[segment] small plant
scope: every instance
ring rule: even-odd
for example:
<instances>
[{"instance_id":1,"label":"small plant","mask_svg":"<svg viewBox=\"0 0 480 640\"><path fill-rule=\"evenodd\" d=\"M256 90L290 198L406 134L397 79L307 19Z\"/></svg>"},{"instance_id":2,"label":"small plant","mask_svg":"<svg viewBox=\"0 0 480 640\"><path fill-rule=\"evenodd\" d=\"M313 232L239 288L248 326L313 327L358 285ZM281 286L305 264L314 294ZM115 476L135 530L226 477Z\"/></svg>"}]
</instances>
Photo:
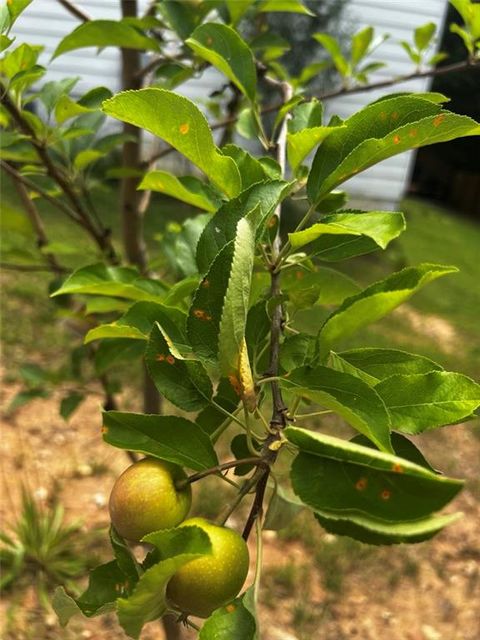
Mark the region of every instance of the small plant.
<instances>
[{"instance_id":1,"label":"small plant","mask_svg":"<svg viewBox=\"0 0 480 640\"><path fill-rule=\"evenodd\" d=\"M67 525L64 520L64 510L61 504L56 501L52 506L39 504L25 487L22 490L21 511L16 521L5 531L0 532L0 560L2 567L2 575L0 581L0 589L7 589L34 584L40 602L47 606L49 599L49 592L59 584L72 585L72 579L79 576L86 569L86 562L78 551L79 523Z\"/></svg>"}]
</instances>

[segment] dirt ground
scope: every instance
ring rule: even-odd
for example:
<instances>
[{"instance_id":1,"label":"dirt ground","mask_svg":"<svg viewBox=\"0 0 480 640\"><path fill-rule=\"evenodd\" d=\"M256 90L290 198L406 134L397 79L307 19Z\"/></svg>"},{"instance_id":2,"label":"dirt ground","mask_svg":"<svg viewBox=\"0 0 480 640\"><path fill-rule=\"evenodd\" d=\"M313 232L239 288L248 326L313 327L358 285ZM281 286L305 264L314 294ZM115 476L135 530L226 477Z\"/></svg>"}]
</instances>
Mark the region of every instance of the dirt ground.
<instances>
[{"instance_id":1,"label":"dirt ground","mask_svg":"<svg viewBox=\"0 0 480 640\"><path fill-rule=\"evenodd\" d=\"M480 484L478 478L480 443L478 428L469 423L430 434L422 440L432 462L448 474L467 478L467 486L449 510L463 512L465 517L432 540L421 545L375 548L362 545L349 546L315 526L309 545L302 536L287 539L273 532L265 532L265 563L260 614L262 640L347 640L480 640ZM2 493L0 517L7 524L18 511L21 483L27 483L39 501L48 500L55 490L65 506L67 521L82 519L84 531L97 531L88 549L105 559L108 521L107 501L114 478L129 464L125 454L102 443L100 435L99 398L90 397L80 408L67 426L58 414L58 398L39 399L22 408L14 416L2 419L0 448ZM89 620L74 618L66 629L59 628L54 613L38 607L33 587L4 593L0 611L4 640L52 640L63 639L121 640L125 637L111 616ZM161 640L163 633L159 623L153 623L144 628L142 640ZM19 388L13 384L4 384L1 393L1 403L4 408ZM322 552L317 555L312 551L317 543ZM197 636L187 633L188 640Z\"/></svg>"}]
</instances>

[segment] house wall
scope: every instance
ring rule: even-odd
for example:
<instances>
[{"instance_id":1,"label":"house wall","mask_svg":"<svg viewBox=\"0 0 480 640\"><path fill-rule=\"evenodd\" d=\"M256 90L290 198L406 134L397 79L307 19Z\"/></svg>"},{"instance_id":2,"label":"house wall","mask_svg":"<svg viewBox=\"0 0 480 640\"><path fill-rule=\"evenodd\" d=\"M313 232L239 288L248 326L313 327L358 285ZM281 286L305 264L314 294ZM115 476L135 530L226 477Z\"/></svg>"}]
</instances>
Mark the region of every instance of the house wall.
<instances>
[{"instance_id":1,"label":"house wall","mask_svg":"<svg viewBox=\"0 0 480 640\"><path fill-rule=\"evenodd\" d=\"M372 80L382 80L412 72L412 64L398 42L403 39L410 40L414 28L432 20L441 26L448 0L351 0L345 12L346 29L353 32L367 25L373 25L378 33L391 33L391 38L380 47L371 59L384 61L388 66L372 75ZM61 56L50 64L47 79L54 80L77 75L81 77L74 91L80 95L94 86L103 85L116 92L120 87L120 67L118 50L106 47L99 55L94 48L77 50ZM59 41L78 24L78 20L72 16L55 0L35 0L15 24L15 33L18 42L26 41L43 45L45 49L40 59L40 64L47 64ZM394 207L405 191L412 166L413 152L394 157L366 171L346 183L346 190L358 201L380 200L383 207ZM327 115L335 113L345 118L386 92L382 90L354 94L327 101L326 106ZM116 19L120 17L119 0L81 0L78 5L93 18ZM218 75L210 70L200 78L183 86L181 90L185 95L198 101L205 100L218 83ZM418 79L395 87L392 91L428 91L429 79ZM145 7L148 0L140 0L140 6Z\"/></svg>"}]
</instances>

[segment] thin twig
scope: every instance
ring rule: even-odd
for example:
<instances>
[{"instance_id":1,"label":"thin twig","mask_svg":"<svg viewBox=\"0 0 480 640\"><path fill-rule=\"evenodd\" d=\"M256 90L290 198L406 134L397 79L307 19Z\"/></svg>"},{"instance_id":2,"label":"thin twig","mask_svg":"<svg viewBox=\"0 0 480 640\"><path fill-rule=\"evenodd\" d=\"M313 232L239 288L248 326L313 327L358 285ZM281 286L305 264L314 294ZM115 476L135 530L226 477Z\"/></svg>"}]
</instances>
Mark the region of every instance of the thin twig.
<instances>
[{"instance_id":1,"label":"thin twig","mask_svg":"<svg viewBox=\"0 0 480 640\"><path fill-rule=\"evenodd\" d=\"M59 266L55 267L46 264L42 265L27 265L5 262L0 262L0 268L22 272L42 272L40 271L59 273L67 273L71 270Z\"/></svg>"},{"instance_id":2,"label":"thin twig","mask_svg":"<svg viewBox=\"0 0 480 640\"><path fill-rule=\"evenodd\" d=\"M68 0L58 0L59 3L72 15L82 21L87 22L91 20L90 16L80 9L75 5Z\"/></svg>"},{"instance_id":3,"label":"thin twig","mask_svg":"<svg viewBox=\"0 0 480 640\"><path fill-rule=\"evenodd\" d=\"M229 469L246 464L257 466L263 466L267 464L262 458L253 456L242 459L238 459L217 465L203 471L193 474L182 480L176 483L177 490L180 490L186 487L186 486L211 475L217 474Z\"/></svg>"},{"instance_id":4,"label":"thin twig","mask_svg":"<svg viewBox=\"0 0 480 640\"><path fill-rule=\"evenodd\" d=\"M27 190L23 182L15 179L14 182L17 192L22 202L26 214L29 219L37 238L37 246L40 251L49 244L49 242L44 225L34 201L30 198ZM46 251L42 254L47 263L58 276L66 270L60 264L55 256L52 252Z\"/></svg>"}]
</instances>

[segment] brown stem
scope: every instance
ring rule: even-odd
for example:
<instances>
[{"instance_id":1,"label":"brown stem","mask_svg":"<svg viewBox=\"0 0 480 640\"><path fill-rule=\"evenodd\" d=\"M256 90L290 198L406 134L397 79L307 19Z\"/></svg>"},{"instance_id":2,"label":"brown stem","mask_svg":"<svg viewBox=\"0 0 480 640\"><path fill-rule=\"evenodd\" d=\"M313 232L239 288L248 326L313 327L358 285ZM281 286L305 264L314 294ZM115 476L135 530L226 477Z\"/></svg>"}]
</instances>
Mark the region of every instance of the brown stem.
<instances>
[{"instance_id":1,"label":"brown stem","mask_svg":"<svg viewBox=\"0 0 480 640\"><path fill-rule=\"evenodd\" d=\"M275 378L270 382L272 397L272 416L270 422L270 433L263 445L261 455L266 464L263 468L258 468L258 479L253 503L242 534L243 538L247 540L257 518L262 514L264 498L271 467L278 455L278 448L273 445L281 439L280 432L286 425L286 414L287 408L283 400L282 393L277 378L279 372L280 342L284 324L282 303L278 301L272 312L270 336L270 352L268 376ZM272 300L279 297L281 292L280 284L281 272L278 268L280 259L281 245L280 225L281 217L281 205L278 205L274 215L277 219L277 228L275 237L272 244L272 249L270 270L271 274L270 299ZM286 162L287 116L282 124L277 142L277 159L282 171L285 176ZM292 96L292 87L287 83L282 83L278 86L282 92L283 102L287 102Z\"/></svg>"},{"instance_id":2,"label":"brown stem","mask_svg":"<svg viewBox=\"0 0 480 640\"><path fill-rule=\"evenodd\" d=\"M193 483L211 475L217 474L223 471L243 465L265 466L267 464L264 459L256 456L239 459L220 464L200 472L190 475L185 479L180 481L176 484L176 488L180 490L184 488L189 484Z\"/></svg>"},{"instance_id":3,"label":"brown stem","mask_svg":"<svg viewBox=\"0 0 480 640\"><path fill-rule=\"evenodd\" d=\"M84 22L87 22L91 20L90 16L80 9L75 5L68 0L58 0L59 3L71 14L75 17Z\"/></svg>"},{"instance_id":4,"label":"brown stem","mask_svg":"<svg viewBox=\"0 0 480 640\"><path fill-rule=\"evenodd\" d=\"M126 177L122 179L121 202L121 209L123 236L123 243L125 248L127 259L130 263L136 265L143 274L147 271L147 256L143 233L143 214L139 209L139 192L137 191L138 177ZM141 168L141 129L124 122L123 131L130 139L123 144L122 159L123 168ZM122 60L122 86L124 90L139 89L142 83L139 75L140 67L140 52L136 50L123 48L121 52ZM137 0L121 0L122 18L137 17L138 13Z\"/></svg>"}]
</instances>

